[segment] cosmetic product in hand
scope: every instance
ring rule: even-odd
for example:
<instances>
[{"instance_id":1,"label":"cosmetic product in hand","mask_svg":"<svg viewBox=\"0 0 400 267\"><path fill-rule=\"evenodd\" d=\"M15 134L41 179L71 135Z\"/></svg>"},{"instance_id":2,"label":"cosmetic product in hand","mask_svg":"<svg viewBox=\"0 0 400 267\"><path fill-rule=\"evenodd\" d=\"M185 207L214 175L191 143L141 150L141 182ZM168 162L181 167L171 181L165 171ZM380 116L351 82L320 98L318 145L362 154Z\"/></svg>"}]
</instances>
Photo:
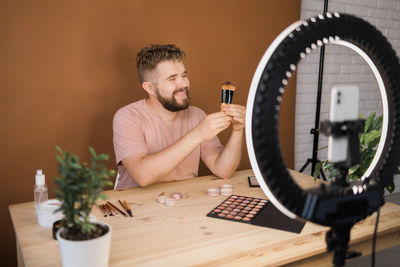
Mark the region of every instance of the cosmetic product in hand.
<instances>
[{"instance_id":1,"label":"cosmetic product in hand","mask_svg":"<svg viewBox=\"0 0 400 267\"><path fill-rule=\"evenodd\" d=\"M226 81L222 83L222 88L221 105L221 111L223 111L223 106L226 104L231 104L232 102L234 92L236 89L236 84L232 82L228 81Z\"/></svg>"}]
</instances>

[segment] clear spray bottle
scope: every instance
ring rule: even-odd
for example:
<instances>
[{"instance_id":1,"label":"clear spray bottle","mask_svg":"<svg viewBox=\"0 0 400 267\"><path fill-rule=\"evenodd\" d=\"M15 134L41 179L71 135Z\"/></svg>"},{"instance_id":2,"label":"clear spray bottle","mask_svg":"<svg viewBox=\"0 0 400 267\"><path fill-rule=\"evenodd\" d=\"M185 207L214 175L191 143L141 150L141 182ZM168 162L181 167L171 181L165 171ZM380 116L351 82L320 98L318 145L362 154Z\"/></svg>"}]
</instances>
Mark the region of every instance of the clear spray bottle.
<instances>
[{"instance_id":1,"label":"clear spray bottle","mask_svg":"<svg viewBox=\"0 0 400 267\"><path fill-rule=\"evenodd\" d=\"M48 188L46 184L45 183L45 176L42 171L41 169L38 169L35 177L34 194L34 198L35 206L37 206L41 203L48 200Z\"/></svg>"}]
</instances>

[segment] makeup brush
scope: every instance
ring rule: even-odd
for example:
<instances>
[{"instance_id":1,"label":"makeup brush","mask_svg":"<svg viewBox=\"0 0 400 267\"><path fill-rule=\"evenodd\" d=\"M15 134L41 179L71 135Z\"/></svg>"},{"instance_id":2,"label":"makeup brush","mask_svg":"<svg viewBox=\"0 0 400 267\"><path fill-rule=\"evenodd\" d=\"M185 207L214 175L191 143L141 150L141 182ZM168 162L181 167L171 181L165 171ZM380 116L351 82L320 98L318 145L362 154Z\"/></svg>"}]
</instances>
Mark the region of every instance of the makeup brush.
<instances>
[{"instance_id":1,"label":"makeup brush","mask_svg":"<svg viewBox=\"0 0 400 267\"><path fill-rule=\"evenodd\" d=\"M111 210L109 210L108 206L104 204L100 206L104 207L102 208L108 212L109 216L114 216L114 215Z\"/></svg>"},{"instance_id":2,"label":"makeup brush","mask_svg":"<svg viewBox=\"0 0 400 267\"><path fill-rule=\"evenodd\" d=\"M103 213L105 218L106 216L107 218L107 211L103 208L101 204L99 205L98 206Z\"/></svg>"},{"instance_id":3,"label":"makeup brush","mask_svg":"<svg viewBox=\"0 0 400 267\"><path fill-rule=\"evenodd\" d=\"M113 206L108 203L110 202L105 203L105 204L109 210L110 210L116 215L118 215L119 214L118 210L113 207Z\"/></svg>"},{"instance_id":4,"label":"makeup brush","mask_svg":"<svg viewBox=\"0 0 400 267\"><path fill-rule=\"evenodd\" d=\"M129 206L129 205L125 199L124 201L125 206L126 204L127 211L130 217L133 217L132 212Z\"/></svg>"},{"instance_id":5,"label":"makeup brush","mask_svg":"<svg viewBox=\"0 0 400 267\"><path fill-rule=\"evenodd\" d=\"M125 213L119 209L119 208L114 205L109 201L106 202L113 208L125 216L127 216L126 213Z\"/></svg>"},{"instance_id":6,"label":"makeup brush","mask_svg":"<svg viewBox=\"0 0 400 267\"><path fill-rule=\"evenodd\" d=\"M226 104L231 104L232 102L234 92L236 88L236 84L234 82L226 81L221 84L222 93L221 98L221 111L223 111L223 106Z\"/></svg>"},{"instance_id":7,"label":"makeup brush","mask_svg":"<svg viewBox=\"0 0 400 267\"><path fill-rule=\"evenodd\" d=\"M124 209L129 215L131 217L133 217L132 212L127 202L126 201L125 199L122 203L119 199L118 201Z\"/></svg>"}]
</instances>

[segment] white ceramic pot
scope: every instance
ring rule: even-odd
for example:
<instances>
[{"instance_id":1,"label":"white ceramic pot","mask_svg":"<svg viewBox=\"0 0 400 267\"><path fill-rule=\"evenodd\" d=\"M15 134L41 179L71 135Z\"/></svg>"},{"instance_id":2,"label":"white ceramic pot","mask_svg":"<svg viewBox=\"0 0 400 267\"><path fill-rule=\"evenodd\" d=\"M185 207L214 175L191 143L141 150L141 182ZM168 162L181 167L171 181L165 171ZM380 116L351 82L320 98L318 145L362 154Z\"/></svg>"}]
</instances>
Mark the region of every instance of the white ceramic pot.
<instances>
[{"instance_id":1,"label":"white ceramic pot","mask_svg":"<svg viewBox=\"0 0 400 267\"><path fill-rule=\"evenodd\" d=\"M58 220L59 220L64 217L63 216L62 212L59 211L55 213L54 212L60 207L61 203L59 200L53 199L51 199L41 203L35 207L36 213L38 218L38 222L40 226L45 227L52 227L53 223Z\"/></svg>"},{"instance_id":2,"label":"white ceramic pot","mask_svg":"<svg viewBox=\"0 0 400 267\"><path fill-rule=\"evenodd\" d=\"M60 250L62 261L63 266L66 267L107 267L108 265L110 250L112 231L112 229L110 225L103 223L97 223L99 224L107 226L109 230L106 234L97 238L89 240L81 241L77 241L67 240L61 237L60 234L63 229L61 228L57 233L57 237L58 243Z\"/></svg>"}]
</instances>

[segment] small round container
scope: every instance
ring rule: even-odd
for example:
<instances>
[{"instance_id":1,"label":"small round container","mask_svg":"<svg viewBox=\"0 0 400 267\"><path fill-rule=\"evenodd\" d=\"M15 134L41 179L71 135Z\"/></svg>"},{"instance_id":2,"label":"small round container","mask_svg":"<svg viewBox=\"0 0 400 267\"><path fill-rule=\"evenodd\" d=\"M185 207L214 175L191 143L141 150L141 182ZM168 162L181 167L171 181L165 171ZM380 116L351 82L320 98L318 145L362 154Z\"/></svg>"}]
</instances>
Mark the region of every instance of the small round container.
<instances>
[{"instance_id":1,"label":"small round container","mask_svg":"<svg viewBox=\"0 0 400 267\"><path fill-rule=\"evenodd\" d=\"M54 213L61 205L60 201L55 199L51 199L41 203L35 207L38 220L38 224L43 227L52 227L54 222L63 218L63 215L61 211Z\"/></svg>"},{"instance_id":2,"label":"small round container","mask_svg":"<svg viewBox=\"0 0 400 267\"><path fill-rule=\"evenodd\" d=\"M164 204L166 199L169 197L165 196L160 196L157 198L157 202L161 204Z\"/></svg>"},{"instance_id":3,"label":"small round container","mask_svg":"<svg viewBox=\"0 0 400 267\"><path fill-rule=\"evenodd\" d=\"M174 193L171 195L171 199L172 198L176 200L178 200L182 199L182 194L178 192Z\"/></svg>"},{"instance_id":4,"label":"small round container","mask_svg":"<svg viewBox=\"0 0 400 267\"><path fill-rule=\"evenodd\" d=\"M216 188L209 188L206 193L209 197L210 196L214 197L219 196L220 192L220 190Z\"/></svg>"},{"instance_id":5,"label":"small round container","mask_svg":"<svg viewBox=\"0 0 400 267\"><path fill-rule=\"evenodd\" d=\"M221 188L220 191L221 195L224 196L229 196L233 194L233 189L231 188Z\"/></svg>"},{"instance_id":6,"label":"small round container","mask_svg":"<svg viewBox=\"0 0 400 267\"><path fill-rule=\"evenodd\" d=\"M223 184L222 183L221 188L228 188L233 189L233 185L229 184Z\"/></svg>"},{"instance_id":7,"label":"small round container","mask_svg":"<svg viewBox=\"0 0 400 267\"><path fill-rule=\"evenodd\" d=\"M165 203L164 203L165 205L170 207L175 206L176 202L176 200L172 198L167 198L166 200L165 198Z\"/></svg>"}]
</instances>

